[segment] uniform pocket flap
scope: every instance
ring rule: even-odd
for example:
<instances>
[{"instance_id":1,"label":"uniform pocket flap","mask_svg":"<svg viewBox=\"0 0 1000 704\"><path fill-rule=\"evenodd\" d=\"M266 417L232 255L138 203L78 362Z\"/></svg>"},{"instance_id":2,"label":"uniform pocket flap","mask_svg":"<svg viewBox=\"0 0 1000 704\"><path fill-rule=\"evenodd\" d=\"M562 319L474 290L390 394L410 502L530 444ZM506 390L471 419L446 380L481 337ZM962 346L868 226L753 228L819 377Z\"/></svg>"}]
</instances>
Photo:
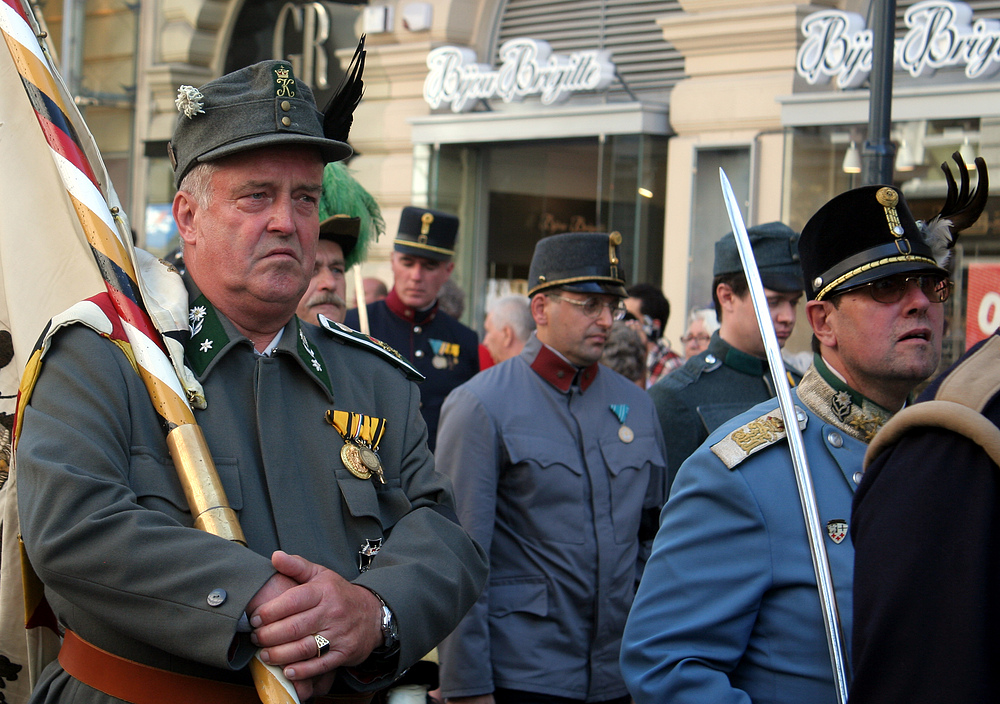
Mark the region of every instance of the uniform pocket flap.
<instances>
[{"instance_id":1,"label":"uniform pocket flap","mask_svg":"<svg viewBox=\"0 0 1000 704\"><path fill-rule=\"evenodd\" d=\"M503 438L511 464L520 464L530 462L544 469L557 465L565 467L575 474L582 475L582 467L578 466L579 450L575 445L557 442L550 437L517 433L506 433Z\"/></svg>"},{"instance_id":2,"label":"uniform pocket flap","mask_svg":"<svg viewBox=\"0 0 1000 704\"><path fill-rule=\"evenodd\" d=\"M518 612L524 612L539 616L546 616L548 612L548 590L546 581L542 578L526 578L515 581L490 584L490 612L492 616L501 617Z\"/></svg>"},{"instance_id":3,"label":"uniform pocket flap","mask_svg":"<svg viewBox=\"0 0 1000 704\"><path fill-rule=\"evenodd\" d=\"M601 450L606 462L608 469L612 476L616 476L626 469L641 469L648 463L661 467L667 465L660 448L652 435L641 435L637 434L630 443L625 443L617 436L602 443Z\"/></svg>"}]
</instances>

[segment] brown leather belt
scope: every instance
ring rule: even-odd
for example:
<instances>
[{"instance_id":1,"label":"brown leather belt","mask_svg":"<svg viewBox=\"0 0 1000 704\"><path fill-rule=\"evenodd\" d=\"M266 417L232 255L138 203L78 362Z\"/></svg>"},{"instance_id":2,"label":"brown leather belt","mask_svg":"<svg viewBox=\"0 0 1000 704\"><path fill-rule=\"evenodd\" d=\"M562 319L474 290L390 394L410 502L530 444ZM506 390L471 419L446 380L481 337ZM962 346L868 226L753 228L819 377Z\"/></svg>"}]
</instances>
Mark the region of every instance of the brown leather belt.
<instances>
[{"instance_id":1,"label":"brown leather belt","mask_svg":"<svg viewBox=\"0 0 1000 704\"><path fill-rule=\"evenodd\" d=\"M141 664L110 653L82 639L72 631L67 629L58 657L60 664L66 672L79 681L110 696L135 704L176 704L181 701L187 704L261 704L255 688L177 673ZM315 698L315 702L326 704L370 704L372 693L347 693Z\"/></svg>"}]
</instances>

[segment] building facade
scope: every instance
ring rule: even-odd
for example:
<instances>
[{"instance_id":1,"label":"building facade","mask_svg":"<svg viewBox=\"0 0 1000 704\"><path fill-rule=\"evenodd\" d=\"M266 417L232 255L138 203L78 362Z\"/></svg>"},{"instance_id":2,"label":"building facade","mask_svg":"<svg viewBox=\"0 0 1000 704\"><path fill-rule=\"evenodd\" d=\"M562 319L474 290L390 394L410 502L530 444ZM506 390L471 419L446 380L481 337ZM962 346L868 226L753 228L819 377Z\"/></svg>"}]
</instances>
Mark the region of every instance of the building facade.
<instances>
[{"instance_id":1,"label":"building facade","mask_svg":"<svg viewBox=\"0 0 1000 704\"><path fill-rule=\"evenodd\" d=\"M781 219L797 229L829 197L861 183L852 158L868 137L869 0L814 3L765 0L384 0L362 3L289 0L157 0L129 6L120 0L68 0L43 10L54 42L61 47L61 27L84 26L82 47L66 43L67 67L76 53L85 116L99 141L141 244L164 254L170 247L169 203L173 194L165 147L175 119L174 98L178 84L197 85L234 68L265 58L290 58L322 102L332 94L361 34L367 34L366 94L354 120L352 171L382 204L388 231L363 270L389 282L388 255L400 209L411 202L457 213L461 219L455 278L467 293L465 321L479 328L490 298L523 288L534 243L546 234L581 229L622 232L624 265L630 280L661 284L674 309L667 337L680 338L687 308L709 304L713 242L730 229L719 185L719 167L726 170L751 224ZM1000 4L995 0L897 0L892 139L899 149L895 179L919 218L932 216L944 202L945 182L938 165L959 149L1000 165ZM983 219L962 238L957 275L959 286L949 314L949 359L965 348L968 321L1000 319L1000 306L968 313L969 273L996 263L1000 254L1000 209L992 198ZM791 347L808 349L808 334L801 324Z\"/></svg>"}]
</instances>

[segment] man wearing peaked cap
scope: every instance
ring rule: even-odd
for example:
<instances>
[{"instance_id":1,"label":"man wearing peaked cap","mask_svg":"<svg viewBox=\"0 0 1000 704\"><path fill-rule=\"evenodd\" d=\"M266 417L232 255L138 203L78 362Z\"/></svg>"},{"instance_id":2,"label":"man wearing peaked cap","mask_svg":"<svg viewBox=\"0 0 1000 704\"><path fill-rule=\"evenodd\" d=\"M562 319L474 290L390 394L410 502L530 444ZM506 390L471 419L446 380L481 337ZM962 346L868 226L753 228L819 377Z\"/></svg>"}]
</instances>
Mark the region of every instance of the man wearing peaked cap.
<instances>
[{"instance_id":1,"label":"man wearing peaked cap","mask_svg":"<svg viewBox=\"0 0 1000 704\"><path fill-rule=\"evenodd\" d=\"M24 418L18 453L21 528L26 550L66 635L60 657L45 670L30 701L79 703L257 701L247 666L255 652L291 679L302 701L335 691L360 704L424 655L459 622L486 579L485 555L458 524L447 482L432 470L413 369L366 338L326 321L322 328L303 324L294 313L312 272L320 226L318 207L325 163L351 153L343 141L330 138L308 87L298 81L287 62L268 60L179 93L179 118L171 143L179 189L172 204L188 267L176 301L162 301L174 319L191 322L184 348L185 384L229 503L238 516L247 546L196 529L158 414L130 360L128 339L106 318L107 295L92 298L87 319L54 332ZM170 444L182 451L194 436L175 437Z\"/></svg>"},{"instance_id":2,"label":"man wearing peaked cap","mask_svg":"<svg viewBox=\"0 0 1000 704\"><path fill-rule=\"evenodd\" d=\"M421 385L422 413L427 425L429 446L434 451L441 405L450 391L479 372L478 339L476 333L443 311L438 304L439 292L454 270L453 258L459 223L457 216L431 209L407 206L402 211L391 260L394 279L393 288L385 299L367 305L370 334L399 351L426 379ZM359 324L358 310L347 312L346 325L357 328Z\"/></svg>"},{"instance_id":3,"label":"man wearing peaked cap","mask_svg":"<svg viewBox=\"0 0 1000 704\"><path fill-rule=\"evenodd\" d=\"M831 703L838 701L813 566L783 419L773 398L718 427L680 468L661 518L661 524L629 618L622 651L623 670L637 704L747 700L756 704ZM940 356L944 316L943 302L951 291L946 272L938 265L898 190L888 185L855 189L832 199L804 226L798 246L808 298L805 311L814 334L815 359L792 394L808 460L843 633L848 641L852 630L854 554L850 533L851 503L867 445L915 387L935 370Z\"/></svg>"},{"instance_id":4,"label":"man wearing peaked cap","mask_svg":"<svg viewBox=\"0 0 1000 704\"><path fill-rule=\"evenodd\" d=\"M747 283L733 233L728 233L715 243L713 299L720 327L713 335L706 350L686 361L684 365L648 389L658 413L667 445L670 483L683 463L717 426L776 394ZM764 287L776 335L782 347L794 329L797 305L802 295L803 283L798 251L799 234L780 221L748 227L748 234ZM794 385L802 377L796 369L790 369L789 381Z\"/></svg>"},{"instance_id":5,"label":"man wearing peaked cap","mask_svg":"<svg viewBox=\"0 0 1000 704\"><path fill-rule=\"evenodd\" d=\"M628 696L617 662L622 630L640 562L663 501L664 448L652 402L633 382L599 363L612 322L624 316L625 276L619 258L620 233L557 234L538 241L529 270L530 309L537 328L519 354L486 370L453 391L443 407L436 455L440 469L454 482L460 521L490 553L491 581L484 594L440 650L442 695L454 702L628 702Z\"/></svg>"}]
</instances>

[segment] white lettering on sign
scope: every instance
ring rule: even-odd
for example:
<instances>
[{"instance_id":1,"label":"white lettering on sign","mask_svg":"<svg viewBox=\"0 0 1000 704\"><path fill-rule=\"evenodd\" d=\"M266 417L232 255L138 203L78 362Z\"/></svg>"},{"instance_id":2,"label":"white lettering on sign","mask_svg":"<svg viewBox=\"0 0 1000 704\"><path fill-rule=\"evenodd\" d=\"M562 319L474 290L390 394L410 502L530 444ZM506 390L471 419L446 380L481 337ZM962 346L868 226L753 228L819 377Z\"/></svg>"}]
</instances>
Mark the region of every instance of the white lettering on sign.
<instances>
[{"instance_id":1,"label":"white lettering on sign","mask_svg":"<svg viewBox=\"0 0 1000 704\"><path fill-rule=\"evenodd\" d=\"M280 10L273 33L272 56L279 58L284 58L292 63L294 74L316 90L324 90L328 88L329 60L325 46L330 34L330 17L327 9L321 2L314 2L298 5L289 1ZM295 32L301 32L303 45L301 54L290 53L285 56L284 47L284 38L287 22L291 18Z\"/></svg>"},{"instance_id":2,"label":"white lettering on sign","mask_svg":"<svg viewBox=\"0 0 1000 704\"><path fill-rule=\"evenodd\" d=\"M965 75L971 79L988 78L1000 70L1000 21L981 18L972 23L972 10L967 3L944 0L926 0L909 7L904 17L908 32L894 44L894 65L916 77L930 75L938 69L964 65ZM825 10L808 15L802 22L802 31L806 38L798 52L796 70L811 84L824 83L834 77L839 88L852 88L860 86L870 73L872 65L872 31L864 27L864 20L859 14L834 10Z\"/></svg>"},{"instance_id":3,"label":"white lettering on sign","mask_svg":"<svg viewBox=\"0 0 1000 704\"><path fill-rule=\"evenodd\" d=\"M521 38L505 41L500 50L501 64L496 70L485 64L475 63L475 54L470 48L445 46L434 49L428 54L427 65L430 70L424 84L424 99L433 108L449 104L455 113L471 110L477 100L498 97L509 103L520 101L531 95L539 95L542 103L546 105L565 101L573 92L604 89L615 77L615 68L608 51L590 50L564 55L552 54L550 45L545 41Z\"/></svg>"},{"instance_id":4,"label":"white lettering on sign","mask_svg":"<svg viewBox=\"0 0 1000 704\"><path fill-rule=\"evenodd\" d=\"M1000 326L1000 294L993 292L989 292L984 295L979 307L978 314L978 322L980 329L984 335L988 336L993 334Z\"/></svg>"}]
</instances>

